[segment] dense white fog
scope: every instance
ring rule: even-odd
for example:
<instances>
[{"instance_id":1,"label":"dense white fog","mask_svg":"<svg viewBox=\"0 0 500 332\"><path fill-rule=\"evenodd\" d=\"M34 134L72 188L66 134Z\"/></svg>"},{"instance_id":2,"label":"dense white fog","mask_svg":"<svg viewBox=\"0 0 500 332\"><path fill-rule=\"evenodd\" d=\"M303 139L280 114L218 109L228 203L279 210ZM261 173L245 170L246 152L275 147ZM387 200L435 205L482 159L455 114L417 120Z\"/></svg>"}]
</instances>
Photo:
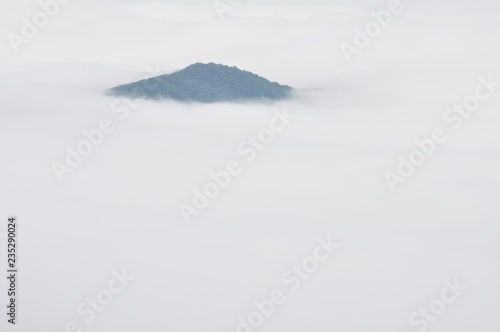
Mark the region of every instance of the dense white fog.
<instances>
[{"instance_id":1,"label":"dense white fog","mask_svg":"<svg viewBox=\"0 0 500 332\"><path fill-rule=\"evenodd\" d=\"M499 233L500 153L500 87L489 87L492 91L454 130L455 121L443 119L447 111L474 94L485 79L500 83L497 2L404 1L405 10L348 64L339 47L342 42L352 43L356 28L370 21L370 11L386 9L386 1L244 1L220 20L210 1L78 1L68 3L38 35L15 54L3 36L0 57L0 177L0 220L16 214L19 221L19 285L17 326L10 325L2 308L0 331L71 331L73 321L85 332L180 331L184 332L229 331L252 332L237 322L256 310L253 302L267 300L274 289L283 289L286 300L254 330L274 332L334 331L365 332L437 331L442 332L499 331ZM155 75L170 73L195 62L213 62L236 66L297 89L292 99L273 103L184 104L171 101L157 102L104 96L105 89ZM179 211L179 204L192 204L193 191L211 181L210 172L221 172L232 159L238 161L242 171L188 225ZM429 138L440 127L448 138L393 192L385 179L386 172L397 173L399 155L407 158L417 147L415 141ZM103 118L111 121L112 131L60 182L54 171L54 162L65 163L67 145L74 149L85 137L82 131L98 128ZM314 254L318 239L330 237L341 246L293 292L283 278L285 272ZM250 162L237 150L243 141L269 126L270 119L285 109L294 119ZM96 298L122 268L135 278L87 323L78 308L90 298ZM0 7L0 35L21 30L22 18L37 11L37 1L6 1ZM444 290L454 280L467 287L449 301L443 299ZM413 316L420 308L431 306L433 318L424 323ZM1 237L1 270L6 270L6 240ZM0 303L7 303L7 280L2 277ZM7 233L2 220L0 235Z\"/></svg>"}]
</instances>

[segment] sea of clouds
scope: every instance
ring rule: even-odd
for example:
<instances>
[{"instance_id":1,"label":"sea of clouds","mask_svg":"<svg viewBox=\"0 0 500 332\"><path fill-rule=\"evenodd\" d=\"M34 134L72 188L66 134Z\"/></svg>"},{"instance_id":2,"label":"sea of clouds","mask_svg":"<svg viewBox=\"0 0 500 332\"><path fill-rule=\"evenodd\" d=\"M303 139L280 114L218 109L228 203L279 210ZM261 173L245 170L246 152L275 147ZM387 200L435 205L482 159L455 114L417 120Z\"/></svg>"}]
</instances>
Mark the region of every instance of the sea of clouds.
<instances>
[{"instance_id":1,"label":"sea of clouds","mask_svg":"<svg viewBox=\"0 0 500 332\"><path fill-rule=\"evenodd\" d=\"M284 291L286 300L254 330L276 332L332 331L367 332L439 331L444 332L498 331L499 257L500 130L500 88L483 101L455 130L444 113L475 94L482 78L500 82L498 34L498 4L487 1L400 1L405 9L348 63L340 47L342 42L353 44L357 31L373 20L370 12L388 9L387 1L242 1L220 18L211 1L110 1L68 2L16 55L6 35L21 32L23 19L40 10L36 1L6 1L1 6L0 102L0 219L12 215L18 216L20 281L18 327L7 326L2 312L1 331L126 331L250 331L239 323L257 309L253 301L265 301L276 288ZM122 99L102 94L110 87L177 70L195 62L213 62L236 66L298 89L290 100L273 103L243 103L189 104ZM222 171L232 159L238 161L242 171L187 224L179 210L180 204L192 204L195 191L213 180L209 173ZM392 191L386 179L387 172L397 174L401 156L407 158L418 147L414 141L428 139L436 128L443 129L448 138ZM319 239L330 236L340 247L293 291L282 274L314 255ZM237 150L243 141L267 128L274 114L285 110L295 118L250 161ZM68 147L74 149L106 118L114 128L60 181L53 163L66 163ZM443 293L455 279L466 288L452 301L446 302ZM96 296L107 303L98 311L85 303ZM5 266L5 239L0 235L2 270ZM432 321L418 311L430 306ZM120 279L123 268L131 280ZM2 295L8 282L0 281Z\"/></svg>"}]
</instances>

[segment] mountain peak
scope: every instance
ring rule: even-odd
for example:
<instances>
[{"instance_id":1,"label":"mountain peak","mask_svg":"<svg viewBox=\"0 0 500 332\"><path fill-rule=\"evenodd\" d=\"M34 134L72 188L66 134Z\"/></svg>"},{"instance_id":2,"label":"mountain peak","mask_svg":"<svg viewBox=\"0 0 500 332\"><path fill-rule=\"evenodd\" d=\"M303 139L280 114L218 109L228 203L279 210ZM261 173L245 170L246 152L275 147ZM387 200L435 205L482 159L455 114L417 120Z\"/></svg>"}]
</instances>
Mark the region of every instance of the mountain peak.
<instances>
[{"instance_id":1,"label":"mountain peak","mask_svg":"<svg viewBox=\"0 0 500 332\"><path fill-rule=\"evenodd\" d=\"M172 99L185 102L200 102L205 103L229 101L234 102L252 100L277 100L287 98L292 90L291 87L273 82L247 71L241 70L234 66L230 67L225 65L213 63L195 63L177 72L119 86L108 90L110 94L135 98L154 99Z\"/></svg>"}]
</instances>

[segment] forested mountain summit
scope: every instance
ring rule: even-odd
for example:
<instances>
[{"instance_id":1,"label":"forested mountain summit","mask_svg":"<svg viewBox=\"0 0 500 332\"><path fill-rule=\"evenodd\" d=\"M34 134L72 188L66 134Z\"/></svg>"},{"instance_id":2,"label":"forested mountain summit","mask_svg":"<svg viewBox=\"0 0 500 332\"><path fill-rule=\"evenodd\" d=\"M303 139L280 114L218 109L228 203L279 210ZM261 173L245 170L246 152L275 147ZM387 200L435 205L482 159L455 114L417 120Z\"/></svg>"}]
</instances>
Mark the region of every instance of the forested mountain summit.
<instances>
[{"instance_id":1,"label":"forested mountain summit","mask_svg":"<svg viewBox=\"0 0 500 332\"><path fill-rule=\"evenodd\" d=\"M287 98L293 89L289 86L277 84L250 72L220 64L210 63L206 64L196 63L176 72L118 86L109 90L109 94L134 98L155 99L172 99L185 102L200 102L205 103L229 101L233 102L257 100L278 100Z\"/></svg>"}]
</instances>

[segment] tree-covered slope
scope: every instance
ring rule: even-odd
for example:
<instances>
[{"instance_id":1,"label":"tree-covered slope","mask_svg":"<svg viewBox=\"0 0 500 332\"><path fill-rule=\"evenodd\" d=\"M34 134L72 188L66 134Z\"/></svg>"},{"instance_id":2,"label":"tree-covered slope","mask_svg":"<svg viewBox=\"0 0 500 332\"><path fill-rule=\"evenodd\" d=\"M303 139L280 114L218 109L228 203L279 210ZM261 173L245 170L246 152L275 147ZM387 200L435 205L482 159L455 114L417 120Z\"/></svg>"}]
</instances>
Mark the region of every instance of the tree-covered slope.
<instances>
[{"instance_id":1,"label":"tree-covered slope","mask_svg":"<svg viewBox=\"0 0 500 332\"><path fill-rule=\"evenodd\" d=\"M109 94L135 98L156 99L171 99L188 102L199 102L240 101L260 99L268 99L275 100L287 98L292 90L289 86L281 85L249 72L233 67L211 63L207 64L197 63L171 74L156 77L116 87L109 90Z\"/></svg>"}]
</instances>

